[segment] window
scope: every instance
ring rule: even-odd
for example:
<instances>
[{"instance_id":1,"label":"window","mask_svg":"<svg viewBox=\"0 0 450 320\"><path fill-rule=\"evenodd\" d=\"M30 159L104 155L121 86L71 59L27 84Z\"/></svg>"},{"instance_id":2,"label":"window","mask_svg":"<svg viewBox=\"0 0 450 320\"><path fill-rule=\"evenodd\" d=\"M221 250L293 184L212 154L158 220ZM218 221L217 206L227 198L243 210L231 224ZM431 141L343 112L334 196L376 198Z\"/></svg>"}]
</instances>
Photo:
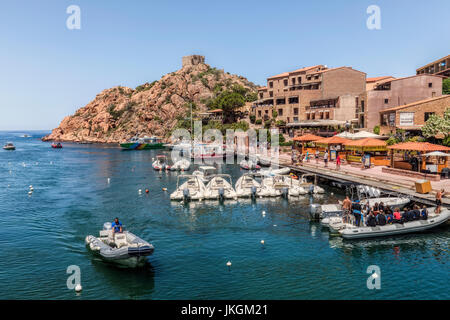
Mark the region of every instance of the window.
<instances>
[{"instance_id":1,"label":"window","mask_svg":"<svg viewBox=\"0 0 450 320\"><path fill-rule=\"evenodd\" d=\"M273 88L273 82L269 82L269 87L272 88Z\"/></svg>"},{"instance_id":2,"label":"window","mask_svg":"<svg viewBox=\"0 0 450 320\"><path fill-rule=\"evenodd\" d=\"M298 77L298 83L301 84L302 82L302 78L300 77Z\"/></svg>"},{"instance_id":3,"label":"window","mask_svg":"<svg viewBox=\"0 0 450 320\"><path fill-rule=\"evenodd\" d=\"M292 80L292 85L295 85L296 84L296 80L294 77Z\"/></svg>"},{"instance_id":4,"label":"window","mask_svg":"<svg viewBox=\"0 0 450 320\"><path fill-rule=\"evenodd\" d=\"M258 112L258 117L261 117L262 116L261 111L260 109Z\"/></svg>"},{"instance_id":5,"label":"window","mask_svg":"<svg viewBox=\"0 0 450 320\"><path fill-rule=\"evenodd\" d=\"M286 102L285 98L279 98L281 99L276 99L276 104L278 105L282 105L286 104Z\"/></svg>"},{"instance_id":6,"label":"window","mask_svg":"<svg viewBox=\"0 0 450 320\"><path fill-rule=\"evenodd\" d=\"M315 120L315 113L312 113L311 115L311 119L314 120Z\"/></svg>"},{"instance_id":7,"label":"window","mask_svg":"<svg viewBox=\"0 0 450 320\"><path fill-rule=\"evenodd\" d=\"M325 113L325 119L330 119L330 115L328 111L326 112Z\"/></svg>"},{"instance_id":8,"label":"window","mask_svg":"<svg viewBox=\"0 0 450 320\"><path fill-rule=\"evenodd\" d=\"M293 120L294 122L298 122L298 117L294 117Z\"/></svg>"},{"instance_id":9,"label":"window","mask_svg":"<svg viewBox=\"0 0 450 320\"><path fill-rule=\"evenodd\" d=\"M279 116L283 116L283 109L278 109L278 114Z\"/></svg>"},{"instance_id":10,"label":"window","mask_svg":"<svg viewBox=\"0 0 450 320\"><path fill-rule=\"evenodd\" d=\"M365 105L365 101L363 100L361 100L361 112L364 112Z\"/></svg>"},{"instance_id":11,"label":"window","mask_svg":"<svg viewBox=\"0 0 450 320\"><path fill-rule=\"evenodd\" d=\"M298 108L294 108L293 111L294 111L294 115L298 115Z\"/></svg>"},{"instance_id":12,"label":"window","mask_svg":"<svg viewBox=\"0 0 450 320\"><path fill-rule=\"evenodd\" d=\"M310 120L310 115L309 112L306 116L307 120Z\"/></svg>"},{"instance_id":13,"label":"window","mask_svg":"<svg viewBox=\"0 0 450 320\"><path fill-rule=\"evenodd\" d=\"M320 119L324 119L324 113L322 112L320 112Z\"/></svg>"},{"instance_id":14,"label":"window","mask_svg":"<svg viewBox=\"0 0 450 320\"><path fill-rule=\"evenodd\" d=\"M273 91L270 91L269 93L270 97L273 97Z\"/></svg>"},{"instance_id":15,"label":"window","mask_svg":"<svg viewBox=\"0 0 450 320\"><path fill-rule=\"evenodd\" d=\"M311 80L311 76L307 76L306 78L308 81Z\"/></svg>"},{"instance_id":16,"label":"window","mask_svg":"<svg viewBox=\"0 0 450 320\"><path fill-rule=\"evenodd\" d=\"M433 112L425 112L424 115L424 120L425 122L429 119L431 115L436 114Z\"/></svg>"},{"instance_id":17,"label":"window","mask_svg":"<svg viewBox=\"0 0 450 320\"><path fill-rule=\"evenodd\" d=\"M389 103L389 99L384 99L384 103L387 104Z\"/></svg>"},{"instance_id":18,"label":"window","mask_svg":"<svg viewBox=\"0 0 450 320\"><path fill-rule=\"evenodd\" d=\"M432 88L433 83L432 85L432 83L428 83L428 87L431 88Z\"/></svg>"},{"instance_id":19,"label":"window","mask_svg":"<svg viewBox=\"0 0 450 320\"><path fill-rule=\"evenodd\" d=\"M263 97L263 93L259 93L261 94L259 95L261 100Z\"/></svg>"},{"instance_id":20,"label":"window","mask_svg":"<svg viewBox=\"0 0 450 320\"><path fill-rule=\"evenodd\" d=\"M289 100L289 104L298 104L299 102L299 98L297 97L290 97Z\"/></svg>"},{"instance_id":21,"label":"window","mask_svg":"<svg viewBox=\"0 0 450 320\"><path fill-rule=\"evenodd\" d=\"M267 115L268 114L268 110L265 110L265 114Z\"/></svg>"},{"instance_id":22,"label":"window","mask_svg":"<svg viewBox=\"0 0 450 320\"><path fill-rule=\"evenodd\" d=\"M288 84L288 80L286 79L282 82L284 82L284 86L287 86Z\"/></svg>"}]
</instances>

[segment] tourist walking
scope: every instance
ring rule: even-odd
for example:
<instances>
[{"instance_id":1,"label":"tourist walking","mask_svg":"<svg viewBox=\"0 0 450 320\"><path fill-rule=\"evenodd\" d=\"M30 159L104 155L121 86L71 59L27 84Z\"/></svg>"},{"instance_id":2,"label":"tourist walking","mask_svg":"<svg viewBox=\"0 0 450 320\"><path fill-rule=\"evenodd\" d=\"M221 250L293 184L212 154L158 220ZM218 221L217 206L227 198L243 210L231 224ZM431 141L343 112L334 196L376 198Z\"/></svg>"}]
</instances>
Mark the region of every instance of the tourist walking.
<instances>
[{"instance_id":1,"label":"tourist walking","mask_svg":"<svg viewBox=\"0 0 450 320\"><path fill-rule=\"evenodd\" d=\"M328 167L328 151L325 151L323 159L325 164L325 167Z\"/></svg>"},{"instance_id":2,"label":"tourist walking","mask_svg":"<svg viewBox=\"0 0 450 320\"><path fill-rule=\"evenodd\" d=\"M341 160L340 156L341 155L337 154L336 161L336 170L340 170Z\"/></svg>"},{"instance_id":3,"label":"tourist walking","mask_svg":"<svg viewBox=\"0 0 450 320\"><path fill-rule=\"evenodd\" d=\"M316 164L320 163L319 162L319 157L320 155L319 150L316 150L315 154Z\"/></svg>"}]
</instances>

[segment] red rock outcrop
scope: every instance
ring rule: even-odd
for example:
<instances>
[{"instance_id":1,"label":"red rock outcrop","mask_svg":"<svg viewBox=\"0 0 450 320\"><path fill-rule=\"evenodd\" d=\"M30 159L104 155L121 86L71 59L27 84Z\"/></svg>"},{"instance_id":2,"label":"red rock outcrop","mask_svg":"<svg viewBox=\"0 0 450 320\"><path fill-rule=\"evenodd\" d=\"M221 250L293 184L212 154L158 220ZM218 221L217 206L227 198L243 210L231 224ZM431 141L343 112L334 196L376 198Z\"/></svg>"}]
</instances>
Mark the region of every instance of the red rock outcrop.
<instances>
[{"instance_id":1,"label":"red rock outcrop","mask_svg":"<svg viewBox=\"0 0 450 320\"><path fill-rule=\"evenodd\" d=\"M200 61L192 63L186 63L180 70L163 76L160 80L145 84L133 89L120 86L104 90L99 94L88 104L80 109L73 115L65 117L57 128L50 134L42 139L46 141L62 141L112 143L125 141L136 135L141 135L167 137L176 125L179 119L187 117L190 109L189 104L194 103L198 111L205 111L207 108L205 104L208 99L212 98L219 87L228 88L235 84L240 85L252 92L256 92L257 86L243 77L226 73L222 70L215 69Z\"/></svg>"}]
</instances>

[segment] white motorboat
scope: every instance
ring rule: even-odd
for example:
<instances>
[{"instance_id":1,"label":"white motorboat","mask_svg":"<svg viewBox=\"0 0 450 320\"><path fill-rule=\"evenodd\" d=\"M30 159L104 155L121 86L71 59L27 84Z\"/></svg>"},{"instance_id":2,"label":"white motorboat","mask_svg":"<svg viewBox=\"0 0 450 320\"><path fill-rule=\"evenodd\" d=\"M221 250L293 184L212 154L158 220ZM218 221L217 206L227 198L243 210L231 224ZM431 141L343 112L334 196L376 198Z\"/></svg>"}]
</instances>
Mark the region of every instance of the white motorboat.
<instances>
[{"instance_id":1,"label":"white motorboat","mask_svg":"<svg viewBox=\"0 0 450 320\"><path fill-rule=\"evenodd\" d=\"M4 150L15 150L15 147L12 142L7 142L9 143L6 143L3 147Z\"/></svg>"},{"instance_id":2,"label":"white motorboat","mask_svg":"<svg viewBox=\"0 0 450 320\"><path fill-rule=\"evenodd\" d=\"M209 182L212 177L217 173L217 168L212 166L201 166L191 174L197 176L205 183Z\"/></svg>"},{"instance_id":3,"label":"white motorboat","mask_svg":"<svg viewBox=\"0 0 450 320\"><path fill-rule=\"evenodd\" d=\"M130 232L125 230L121 233L113 233L112 230L111 223L107 222L99 233L99 238L89 234L85 239L85 242L89 249L106 261L118 264L122 266L131 267L137 267L145 264L147 257L153 253L154 249L153 245Z\"/></svg>"},{"instance_id":4,"label":"white motorboat","mask_svg":"<svg viewBox=\"0 0 450 320\"><path fill-rule=\"evenodd\" d=\"M261 155L257 155L258 161L261 166L263 166L267 167L271 166L272 159L270 157Z\"/></svg>"},{"instance_id":5,"label":"white motorboat","mask_svg":"<svg viewBox=\"0 0 450 320\"><path fill-rule=\"evenodd\" d=\"M179 175L177 179L177 187L175 191L170 195L170 199L177 201L183 201L182 200L186 202L192 200L199 200L199 201L203 200L205 196L206 188L202 180L198 176L192 175Z\"/></svg>"},{"instance_id":6,"label":"white motorboat","mask_svg":"<svg viewBox=\"0 0 450 320\"><path fill-rule=\"evenodd\" d=\"M429 217L425 220L417 220L401 223L388 224L383 226L367 227L346 226L346 228L339 230L339 234L345 239L354 239L392 236L425 231L439 226L447 222L450 218L450 209L443 209L440 214L435 214L433 209L429 208Z\"/></svg>"},{"instance_id":7,"label":"white motorboat","mask_svg":"<svg viewBox=\"0 0 450 320\"><path fill-rule=\"evenodd\" d=\"M171 168L170 165L168 165L167 157L164 155L157 155L156 159L152 164L153 169L158 170L168 170Z\"/></svg>"},{"instance_id":8,"label":"white motorboat","mask_svg":"<svg viewBox=\"0 0 450 320\"><path fill-rule=\"evenodd\" d=\"M330 217L337 217L341 218L343 214L342 203L336 204L326 204L322 205L316 204L310 204L310 215L312 219L317 220L323 219L322 220L321 224L327 227L329 223L327 219ZM389 207L393 210L397 208L401 209L411 201L408 197L382 197L380 198L362 199L364 200L359 201L363 208L367 206L367 202L370 207L372 207L377 203L383 203L384 205Z\"/></svg>"},{"instance_id":9,"label":"white motorboat","mask_svg":"<svg viewBox=\"0 0 450 320\"><path fill-rule=\"evenodd\" d=\"M235 186L235 190L238 197L251 197L253 198L257 196L263 196L262 191L261 184L255 180L252 176L248 174L243 174L237 181Z\"/></svg>"},{"instance_id":10,"label":"white motorboat","mask_svg":"<svg viewBox=\"0 0 450 320\"><path fill-rule=\"evenodd\" d=\"M259 173L264 176L273 176L284 175L289 174L291 168L287 167L275 169L271 167L272 168L266 169L261 169Z\"/></svg>"},{"instance_id":11,"label":"white motorboat","mask_svg":"<svg viewBox=\"0 0 450 320\"><path fill-rule=\"evenodd\" d=\"M245 159L240 162L240 166L242 169L249 170L258 170L262 168L254 161L249 159L250 160L245 160Z\"/></svg>"},{"instance_id":12,"label":"white motorboat","mask_svg":"<svg viewBox=\"0 0 450 320\"><path fill-rule=\"evenodd\" d=\"M192 163L188 160L186 159L183 159L176 161L170 168L171 171L188 171L190 168L190 164Z\"/></svg>"},{"instance_id":13,"label":"white motorboat","mask_svg":"<svg viewBox=\"0 0 450 320\"><path fill-rule=\"evenodd\" d=\"M217 199L221 200L230 199L237 199L237 195L236 192L232 186L231 176L227 174L218 174L214 175L206 186L205 199Z\"/></svg>"},{"instance_id":14,"label":"white motorboat","mask_svg":"<svg viewBox=\"0 0 450 320\"><path fill-rule=\"evenodd\" d=\"M325 193L325 190L321 187L317 185L317 176L314 174L304 174L298 179L298 184L310 193L315 194L321 194ZM307 177L313 177L313 182L308 182Z\"/></svg>"},{"instance_id":15,"label":"white motorboat","mask_svg":"<svg viewBox=\"0 0 450 320\"><path fill-rule=\"evenodd\" d=\"M262 183L262 193L267 196L274 197L281 196L286 198L289 196L297 197L301 195L306 193L303 188L298 185L294 185L292 177L287 176L283 176L271 176L263 178Z\"/></svg>"}]
</instances>

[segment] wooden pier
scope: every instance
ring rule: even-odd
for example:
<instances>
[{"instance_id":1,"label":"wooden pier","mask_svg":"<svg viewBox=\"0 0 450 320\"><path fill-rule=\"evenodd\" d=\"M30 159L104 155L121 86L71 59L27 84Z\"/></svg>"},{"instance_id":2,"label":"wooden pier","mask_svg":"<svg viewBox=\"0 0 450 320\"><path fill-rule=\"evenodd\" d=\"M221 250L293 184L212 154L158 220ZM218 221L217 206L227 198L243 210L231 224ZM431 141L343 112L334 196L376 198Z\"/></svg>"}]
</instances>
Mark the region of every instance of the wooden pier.
<instances>
[{"instance_id":1,"label":"wooden pier","mask_svg":"<svg viewBox=\"0 0 450 320\"><path fill-rule=\"evenodd\" d=\"M367 185L380 189L389 194L403 194L409 197L413 201L429 205L435 205L435 194L421 194L416 192L414 188L407 187L399 183L397 185L393 180L383 179L383 175L375 179L369 176L362 177L361 175L356 175L344 170L339 171L334 169L329 168L317 167L306 163L299 166L288 164L288 162L280 159L280 167L289 167L294 172L305 174L315 174L322 179L343 183L351 183ZM443 207L450 207L450 199L446 198L442 198Z\"/></svg>"}]
</instances>

